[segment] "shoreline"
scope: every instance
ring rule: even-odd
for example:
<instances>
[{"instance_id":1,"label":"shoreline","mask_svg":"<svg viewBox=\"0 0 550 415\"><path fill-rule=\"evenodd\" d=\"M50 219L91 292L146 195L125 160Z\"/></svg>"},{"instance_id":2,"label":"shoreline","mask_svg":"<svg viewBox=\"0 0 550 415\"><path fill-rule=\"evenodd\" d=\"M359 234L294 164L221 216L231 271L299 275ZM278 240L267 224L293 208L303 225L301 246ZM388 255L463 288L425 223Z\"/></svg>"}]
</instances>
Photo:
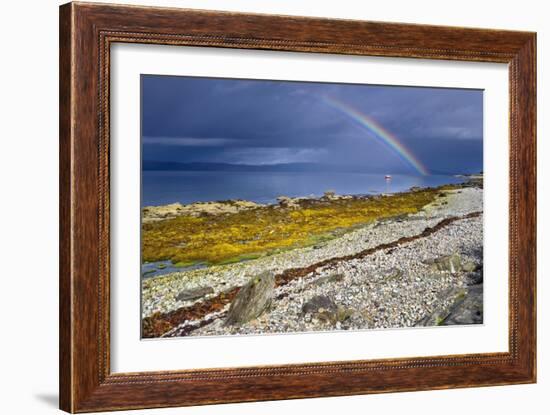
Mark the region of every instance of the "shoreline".
<instances>
[{"instance_id":1,"label":"shoreline","mask_svg":"<svg viewBox=\"0 0 550 415\"><path fill-rule=\"evenodd\" d=\"M463 180L461 183L450 183L432 187L422 187L414 186L400 191L392 192L373 191L366 193L344 194L338 194L332 190L327 190L321 195L295 196L295 197L280 195L274 197L271 203L264 203L256 201L237 198L233 199L205 201L197 201L190 203L175 202L159 205L147 205L141 207L142 215L142 223L148 223L165 220L184 215L199 216L203 214L220 215L218 214L237 213L246 210L259 208L274 207L296 206L301 202L313 202L323 200L366 199L390 195L405 194L420 190L424 190L437 189L449 187L458 188L465 186L482 186L483 182L483 174L459 174L451 176Z\"/></svg>"},{"instance_id":2,"label":"shoreline","mask_svg":"<svg viewBox=\"0 0 550 415\"><path fill-rule=\"evenodd\" d=\"M388 327L407 327L417 325L424 318L435 313L437 307L445 310L457 300L467 298L467 279L482 266L482 256L471 254L477 249L482 251L482 188L467 182L444 191L446 196L437 198L418 212L400 217L384 218L353 230L315 247L311 246L293 249L270 256L227 265L216 265L201 269L174 273L142 280L143 323L144 337L195 335L240 334L321 330L328 324L344 329ZM405 286L437 287L455 293L446 295L444 300L432 300L432 304L416 304L422 311L412 311L397 324L393 316L381 321L369 321L353 313L340 322L331 317L326 321L302 312L300 307L316 293L325 297L332 293L346 293L353 286L368 286L376 273L386 273L393 269L400 269L403 281L396 294L411 291ZM275 288L275 307L251 323L230 327L223 325L223 318L236 292L253 276L267 270L281 276L297 268L305 269L305 274ZM447 274L428 281L418 274L431 269L423 261L437 260L437 255L454 255L457 251L473 271ZM454 241L447 236L444 243L453 249L424 247L418 253L419 259L402 269L408 257L399 263L400 252L417 243L440 238L449 230L463 232L466 227L476 240L468 241L468 233ZM355 309L369 309L373 312L369 295L358 301L358 294L350 294L347 302L333 299L340 313L345 316L350 305ZM426 230L449 218L475 214L480 216L465 217L427 235ZM371 261L379 256L378 251L369 253L362 258L354 258L359 252L371 249L382 245L380 251L385 257L373 265ZM440 311L437 316L432 316L431 325L445 323ZM403 301L411 303L413 297L419 301L418 294L409 293ZM396 247L388 246L401 238L406 241ZM346 257L331 264L322 262L339 257ZM331 287L330 292L319 291L319 287ZM370 265L361 273L352 270ZM406 238L424 234L420 237L407 242ZM314 282L324 278L323 284ZM466 242L461 246L457 246L457 242ZM333 273L344 275L336 278Z\"/></svg>"},{"instance_id":3,"label":"shoreline","mask_svg":"<svg viewBox=\"0 0 550 415\"><path fill-rule=\"evenodd\" d=\"M167 171L150 171L155 176L144 185L140 209L154 208L178 204L184 206L200 203L240 200L252 202L261 205L276 205L278 196L320 198L328 189L342 195L377 195L385 193L396 193L409 191L411 187L429 188L438 187L447 184L461 184L475 174L444 173L438 172L422 175L398 173L391 174L391 180L386 180L385 173L380 174L353 172L330 172L282 174L287 177L280 182L276 181L281 172L263 172L260 178L249 183L245 181L241 187L237 179L233 180L227 179L227 187L219 188L219 181L212 177L211 172L196 172L190 177L178 175L178 171L165 170ZM244 178L251 173L238 173ZM217 191L208 191L214 187ZM201 181L203 174L206 179ZM312 176L318 176L313 181ZM262 185L262 180L267 182ZM274 181L272 175L276 176Z\"/></svg>"},{"instance_id":4,"label":"shoreline","mask_svg":"<svg viewBox=\"0 0 550 415\"><path fill-rule=\"evenodd\" d=\"M260 204L243 200L200 202L187 205L173 204L142 208L142 271L144 279L174 272L182 272L193 269L244 261L289 250L305 247L333 239L376 220L415 213L449 190L480 185L467 180L463 183L424 188L413 187L407 191L384 194L338 195L328 190L322 197L295 197L279 196L276 204ZM216 235L216 239L211 238L212 233Z\"/></svg>"}]
</instances>

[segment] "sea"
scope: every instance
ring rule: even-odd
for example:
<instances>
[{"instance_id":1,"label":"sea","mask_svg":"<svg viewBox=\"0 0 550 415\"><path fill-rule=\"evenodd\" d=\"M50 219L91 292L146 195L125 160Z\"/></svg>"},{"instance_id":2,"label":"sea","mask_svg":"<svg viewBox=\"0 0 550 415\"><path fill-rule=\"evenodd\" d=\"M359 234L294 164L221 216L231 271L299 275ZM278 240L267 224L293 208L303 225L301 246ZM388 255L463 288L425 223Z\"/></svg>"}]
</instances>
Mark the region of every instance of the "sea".
<instances>
[{"instance_id":1,"label":"sea","mask_svg":"<svg viewBox=\"0 0 550 415\"><path fill-rule=\"evenodd\" d=\"M432 175L420 176L396 174L386 179L384 174L375 174L340 172L237 172L203 171L147 171L142 172L141 206L155 206L175 203L188 204L196 202L217 201L239 199L265 204L276 203L278 196L297 197L321 197L327 190L342 195L369 195L407 191L412 187L430 187L463 182L464 178L447 175Z\"/></svg>"}]
</instances>

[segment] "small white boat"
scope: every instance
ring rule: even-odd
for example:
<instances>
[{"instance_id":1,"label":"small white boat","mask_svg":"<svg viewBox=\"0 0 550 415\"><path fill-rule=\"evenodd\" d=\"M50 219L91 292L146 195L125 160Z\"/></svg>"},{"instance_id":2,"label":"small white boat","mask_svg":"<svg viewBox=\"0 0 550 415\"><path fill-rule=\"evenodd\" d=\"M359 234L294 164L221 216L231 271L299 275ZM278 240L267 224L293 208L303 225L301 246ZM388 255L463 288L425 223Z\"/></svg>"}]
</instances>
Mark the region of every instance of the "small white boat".
<instances>
[{"instance_id":1,"label":"small white boat","mask_svg":"<svg viewBox=\"0 0 550 415\"><path fill-rule=\"evenodd\" d=\"M390 175L385 175L385 180L391 180L392 178L392 176Z\"/></svg>"}]
</instances>

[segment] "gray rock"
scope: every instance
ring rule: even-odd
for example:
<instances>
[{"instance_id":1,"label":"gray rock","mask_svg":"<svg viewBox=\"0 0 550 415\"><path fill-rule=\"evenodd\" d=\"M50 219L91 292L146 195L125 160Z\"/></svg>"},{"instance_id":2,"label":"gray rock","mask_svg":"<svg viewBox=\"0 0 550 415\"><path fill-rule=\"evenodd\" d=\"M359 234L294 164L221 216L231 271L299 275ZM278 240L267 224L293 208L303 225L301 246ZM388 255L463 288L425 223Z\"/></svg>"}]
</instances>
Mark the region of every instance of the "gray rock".
<instances>
[{"instance_id":1,"label":"gray rock","mask_svg":"<svg viewBox=\"0 0 550 415\"><path fill-rule=\"evenodd\" d=\"M475 271L480 267L473 261L465 260L457 253L453 253L455 254L443 256L424 262L430 265L431 270L435 271L444 272L456 273L462 271L471 273Z\"/></svg>"},{"instance_id":2,"label":"gray rock","mask_svg":"<svg viewBox=\"0 0 550 415\"><path fill-rule=\"evenodd\" d=\"M326 296L322 295L318 295L313 297L303 305L302 310L303 314L311 314L312 317L324 323L328 323L335 325L341 324L351 318L353 314L353 310L336 305L333 300Z\"/></svg>"},{"instance_id":3,"label":"gray rock","mask_svg":"<svg viewBox=\"0 0 550 415\"><path fill-rule=\"evenodd\" d=\"M393 269L386 270L383 274L383 280L385 281L389 281L396 280L402 278L404 274L402 270L395 268L391 268Z\"/></svg>"},{"instance_id":4,"label":"gray rock","mask_svg":"<svg viewBox=\"0 0 550 415\"><path fill-rule=\"evenodd\" d=\"M430 268L434 271L441 271L445 272L456 273L462 270L461 258L459 254L455 253L451 255L443 256L439 257L429 262Z\"/></svg>"},{"instance_id":5,"label":"gray rock","mask_svg":"<svg viewBox=\"0 0 550 415\"><path fill-rule=\"evenodd\" d=\"M348 320L354 315L354 311L351 309L339 306L336 312L333 317L332 322L344 322Z\"/></svg>"},{"instance_id":6,"label":"gray rock","mask_svg":"<svg viewBox=\"0 0 550 415\"><path fill-rule=\"evenodd\" d=\"M457 301L462 301L465 291L454 287L450 287L452 288L445 289L436 294L436 296L439 302L446 302L447 299L451 301L450 306L441 306L436 309L431 313L427 315L418 321L413 325L418 326L436 326L443 325L446 319L450 313L450 307Z\"/></svg>"},{"instance_id":7,"label":"gray rock","mask_svg":"<svg viewBox=\"0 0 550 415\"><path fill-rule=\"evenodd\" d=\"M470 286L467 290L450 290L446 295L454 296L454 300L450 306L445 308L441 308L423 318L415 323L415 326L436 326L459 325L483 324L483 284L479 284L474 286Z\"/></svg>"},{"instance_id":8,"label":"gray rock","mask_svg":"<svg viewBox=\"0 0 550 415\"><path fill-rule=\"evenodd\" d=\"M291 198L286 196L280 196L276 198L278 202L281 207L292 208L298 208L300 207L299 203L297 203L296 199Z\"/></svg>"},{"instance_id":9,"label":"gray rock","mask_svg":"<svg viewBox=\"0 0 550 415\"><path fill-rule=\"evenodd\" d=\"M462 270L466 272L474 272L478 267L476 263L472 261L463 261L462 264Z\"/></svg>"},{"instance_id":10,"label":"gray rock","mask_svg":"<svg viewBox=\"0 0 550 415\"><path fill-rule=\"evenodd\" d=\"M205 295L213 293L215 291L210 287L198 287L194 288L188 289L182 291L175 297L176 301L187 301L197 299L205 296Z\"/></svg>"},{"instance_id":11,"label":"gray rock","mask_svg":"<svg viewBox=\"0 0 550 415\"><path fill-rule=\"evenodd\" d=\"M312 283L316 286L319 286L325 284L325 283L338 282L342 281L344 279L344 275L342 274L333 274L331 275L319 278Z\"/></svg>"},{"instance_id":12,"label":"gray rock","mask_svg":"<svg viewBox=\"0 0 550 415\"><path fill-rule=\"evenodd\" d=\"M324 194L323 198L326 199L330 200L335 198L336 194L335 191L331 190L328 190L324 192Z\"/></svg>"},{"instance_id":13,"label":"gray rock","mask_svg":"<svg viewBox=\"0 0 550 415\"><path fill-rule=\"evenodd\" d=\"M467 274L466 279L466 284L470 286L479 284L483 283L483 269L481 269L481 270Z\"/></svg>"},{"instance_id":14,"label":"gray rock","mask_svg":"<svg viewBox=\"0 0 550 415\"><path fill-rule=\"evenodd\" d=\"M464 297L453 305L448 315L442 323L444 325L458 325L481 324L483 323L483 284L470 287Z\"/></svg>"},{"instance_id":15,"label":"gray rock","mask_svg":"<svg viewBox=\"0 0 550 415\"><path fill-rule=\"evenodd\" d=\"M265 272L251 279L246 285L241 288L231 304L225 322L226 325L233 325L245 323L258 317L270 306L273 298L275 283L275 275L271 272Z\"/></svg>"},{"instance_id":16,"label":"gray rock","mask_svg":"<svg viewBox=\"0 0 550 415\"><path fill-rule=\"evenodd\" d=\"M337 311L337 307L333 300L326 296L318 295L313 297L302 305L302 313L317 313L326 311L333 312Z\"/></svg>"}]
</instances>

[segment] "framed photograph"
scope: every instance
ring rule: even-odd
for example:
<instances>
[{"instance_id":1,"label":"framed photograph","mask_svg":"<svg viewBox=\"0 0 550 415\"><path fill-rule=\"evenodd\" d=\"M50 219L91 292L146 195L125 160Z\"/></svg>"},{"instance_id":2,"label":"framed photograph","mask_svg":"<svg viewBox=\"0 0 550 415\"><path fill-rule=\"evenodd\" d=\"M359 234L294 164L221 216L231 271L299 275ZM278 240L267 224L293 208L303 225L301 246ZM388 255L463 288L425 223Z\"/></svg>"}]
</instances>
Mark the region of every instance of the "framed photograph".
<instances>
[{"instance_id":1,"label":"framed photograph","mask_svg":"<svg viewBox=\"0 0 550 415\"><path fill-rule=\"evenodd\" d=\"M60 407L68 413L527 383L536 382L536 161L536 34L525 32L81 3L70 3L60 7Z\"/></svg>"}]
</instances>

